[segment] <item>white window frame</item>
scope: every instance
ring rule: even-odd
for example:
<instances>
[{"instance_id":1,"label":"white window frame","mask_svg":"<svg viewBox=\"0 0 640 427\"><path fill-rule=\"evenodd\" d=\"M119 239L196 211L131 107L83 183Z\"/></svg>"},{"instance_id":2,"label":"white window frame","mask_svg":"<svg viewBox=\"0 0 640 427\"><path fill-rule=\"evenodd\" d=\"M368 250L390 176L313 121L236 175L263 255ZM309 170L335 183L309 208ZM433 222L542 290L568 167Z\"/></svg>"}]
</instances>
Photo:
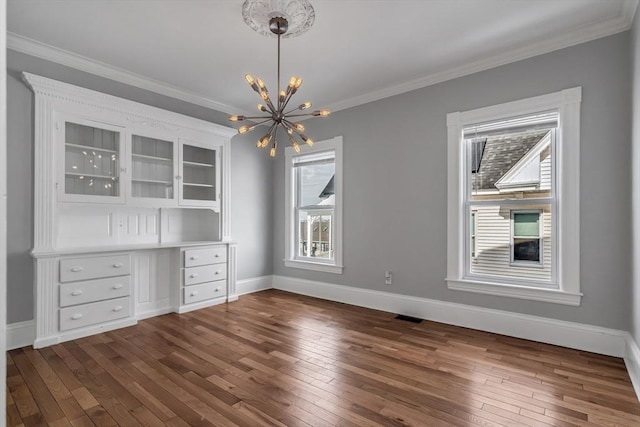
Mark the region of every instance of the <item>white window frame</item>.
<instances>
[{"instance_id":1,"label":"white window frame","mask_svg":"<svg viewBox=\"0 0 640 427\"><path fill-rule=\"evenodd\" d=\"M580 216L579 175L581 86L535 97L462 112L455 112L447 115L448 140L448 192L447 287L452 290L463 291L576 306L580 306L582 294L580 290ZM557 269L556 282L553 288L549 288L519 283L494 282L489 279L470 279L465 277L465 253L468 222L464 208L465 184L465 157L463 128L470 125L502 120L557 109L559 116L555 156L555 188L557 200L554 253Z\"/></svg>"},{"instance_id":2,"label":"white window frame","mask_svg":"<svg viewBox=\"0 0 640 427\"><path fill-rule=\"evenodd\" d=\"M510 212L510 264L517 266L527 266L544 267L544 250L546 249L544 246L543 223L543 210L537 209L512 209ZM515 260L514 249L514 238L532 237L530 236L515 236L515 214L538 214L538 234L537 238L539 241L539 261Z\"/></svg>"},{"instance_id":3,"label":"white window frame","mask_svg":"<svg viewBox=\"0 0 640 427\"><path fill-rule=\"evenodd\" d=\"M285 214L285 256L284 263L286 267L341 274L343 269L342 254L342 240L343 232L342 228L343 188L343 162L342 137L338 136L331 139L316 142L313 147L304 147L300 153L296 153L291 146L285 149L285 201L286 205ZM335 156L334 192L335 196L334 216L332 226L332 239L334 256L332 260L319 259L297 257L297 224L296 220L294 162L296 158L329 151L333 151Z\"/></svg>"}]
</instances>

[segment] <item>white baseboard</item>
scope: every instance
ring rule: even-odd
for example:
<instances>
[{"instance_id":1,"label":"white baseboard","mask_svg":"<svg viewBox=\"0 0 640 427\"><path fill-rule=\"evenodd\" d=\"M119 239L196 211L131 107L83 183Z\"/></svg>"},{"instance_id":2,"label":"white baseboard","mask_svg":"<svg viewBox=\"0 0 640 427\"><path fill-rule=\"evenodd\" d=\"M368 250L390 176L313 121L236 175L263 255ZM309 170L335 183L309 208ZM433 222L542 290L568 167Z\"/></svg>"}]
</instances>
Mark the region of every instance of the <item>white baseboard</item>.
<instances>
[{"instance_id":1,"label":"white baseboard","mask_svg":"<svg viewBox=\"0 0 640 427\"><path fill-rule=\"evenodd\" d=\"M7 325L6 338L7 350L10 350L33 345L36 335L36 325L35 320L30 320L9 324Z\"/></svg>"},{"instance_id":2,"label":"white baseboard","mask_svg":"<svg viewBox=\"0 0 640 427\"><path fill-rule=\"evenodd\" d=\"M625 358L628 332L623 331L523 314L403 295L280 276L274 276L273 287L281 290L393 313L403 314L433 321L526 339L585 351Z\"/></svg>"},{"instance_id":3,"label":"white baseboard","mask_svg":"<svg viewBox=\"0 0 640 427\"><path fill-rule=\"evenodd\" d=\"M273 288L273 276L263 276L242 280L238 280L236 283L236 293L238 296Z\"/></svg>"},{"instance_id":4,"label":"white baseboard","mask_svg":"<svg viewBox=\"0 0 640 427\"><path fill-rule=\"evenodd\" d=\"M627 334L627 343L626 354L624 358L627 369L635 391L640 401L640 349L637 342L633 338L631 334Z\"/></svg>"}]
</instances>

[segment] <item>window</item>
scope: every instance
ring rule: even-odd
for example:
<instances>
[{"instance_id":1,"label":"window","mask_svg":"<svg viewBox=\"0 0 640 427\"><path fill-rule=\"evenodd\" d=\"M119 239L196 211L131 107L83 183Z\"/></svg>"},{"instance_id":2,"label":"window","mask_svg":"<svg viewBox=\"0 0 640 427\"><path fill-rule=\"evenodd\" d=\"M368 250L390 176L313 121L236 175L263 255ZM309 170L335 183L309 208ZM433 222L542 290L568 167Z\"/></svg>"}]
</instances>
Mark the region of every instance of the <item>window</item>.
<instances>
[{"instance_id":1,"label":"window","mask_svg":"<svg viewBox=\"0 0 640 427\"><path fill-rule=\"evenodd\" d=\"M342 273L341 243L342 235L342 137L337 137L330 140L317 142L314 146L296 154L290 147L285 150L286 164L287 211L286 220L286 251L285 266L290 267L337 273Z\"/></svg>"},{"instance_id":2,"label":"window","mask_svg":"<svg viewBox=\"0 0 640 427\"><path fill-rule=\"evenodd\" d=\"M543 244L541 236L541 212L517 211L511 211L511 243L510 247L512 263L527 263L542 264L542 256Z\"/></svg>"},{"instance_id":3,"label":"window","mask_svg":"<svg viewBox=\"0 0 640 427\"><path fill-rule=\"evenodd\" d=\"M448 115L448 215L447 282L449 289L574 305L580 305L579 270L579 217L579 143L581 87L532 98Z\"/></svg>"}]
</instances>

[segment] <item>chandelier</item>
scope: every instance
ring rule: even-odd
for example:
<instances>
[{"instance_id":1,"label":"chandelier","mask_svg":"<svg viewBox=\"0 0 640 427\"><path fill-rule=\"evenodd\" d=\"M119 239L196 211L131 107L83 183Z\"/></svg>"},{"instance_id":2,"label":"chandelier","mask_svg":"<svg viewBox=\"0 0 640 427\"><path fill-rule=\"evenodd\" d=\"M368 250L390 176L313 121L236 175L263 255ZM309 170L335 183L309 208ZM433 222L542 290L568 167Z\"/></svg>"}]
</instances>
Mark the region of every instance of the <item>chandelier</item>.
<instances>
[{"instance_id":1,"label":"chandelier","mask_svg":"<svg viewBox=\"0 0 640 427\"><path fill-rule=\"evenodd\" d=\"M255 79L249 74L245 74L245 79L252 89L258 93L264 103L257 104L257 109L266 115L253 116L233 115L229 116L229 121L236 122L248 120L252 122L237 129L239 134L245 134L262 125L268 126L268 132L255 143L258 148L264 149L270 145L269 155L275 158L277 147L278 130L287 137L290 144L296 152L301 152L300 144L305 143L309 146L313 146L313 140L304 134L305 128L302 123L296 121L303 117L327 117L331 111L324 109L311 112L302 112L312 107L311 102L305 102L292 108L289 103L302 84L302 78L294 76L290 78L286 89L281 89L280 80L280 42L283 37L294 37L308 30L315 19L315 14L313 8L308 0L246 0L243 5L243 16L245 21L252 29L266 36L277 36L277 94L275 100L271 99L269 92L262 78Z\"/></svg>"}]
</instances>

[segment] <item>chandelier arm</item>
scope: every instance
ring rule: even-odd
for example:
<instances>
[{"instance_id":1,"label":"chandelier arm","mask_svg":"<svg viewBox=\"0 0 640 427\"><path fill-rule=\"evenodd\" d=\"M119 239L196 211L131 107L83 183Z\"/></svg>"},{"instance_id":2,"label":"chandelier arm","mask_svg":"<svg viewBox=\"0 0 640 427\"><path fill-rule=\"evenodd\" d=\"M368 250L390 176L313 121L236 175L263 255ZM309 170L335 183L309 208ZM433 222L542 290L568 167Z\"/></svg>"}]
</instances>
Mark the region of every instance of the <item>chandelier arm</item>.
<instances>
[{"instance_id":1,"label":"chandelier arm","mask_svg":"<svg viewBox=\"0 0 640 427\"><path fill-rule=\"evenodd\" d=\"M313 114L311 113L307 113L305 114L287 114L288 117L300 117L313 116ZM292 111L294 111L293 109Z\"/></svg>"},{"instance_id":2,"label":"chandelier arm","mask_svg":"<svg viewBox=\"0 0 640 427\"><path fill-rule=\"evenodd\" d=\"M297 110L300 110L300 107L296 107L292 109L282 114L287 115L288 115L293 112Z\"/></svg>"},{"instance_id":3,"label":"chandelier arm","mask_svg":"<svg viewBox=\"0 0 640 427\"><path fill-rule=\"evenodd\" d=\"M249 127L248 128L246 132L242 132L244 133L247 133L254 130L257 127L271 120L271 118L268 118L268 119L258 122L254 124Z\"/></svg>"},{"instance_id":4,"label":"chandelier arm","mask_svg":"<svg viewBox=\"0 0 640 427\"><path fill-rule=\"evenodd\" d=\"M272 116L245 116L245 120L248 119L263 119L267 120L271 119Z\"/></svg>"},{"instance_id":5,"label":"chandelier arm","mask_svg":"<svg viewBox=\"0 0 640 427\"><path fill-rule=\"evenodd\" d=\"M289 92L291 93L288 93L281 107L282 111L283 110L285 109L289 102L292 98L293 94L293 92ZM295 108L294 110L291 111L295 111Z\"/></svg>"},{"instance_id":6,"label":"chandelier arm","mask_svg":"<svg viewBox=\"0 0 640 427\"><path fill-rule=\"evenodd\" d=\"M271 111L272 114L276 114L277 112L277 111L272 102L268 96L268 93L267 96L265 98L261 98L264 100Z\"/></svg>"},{"instance_id":7,"label":"chandelier arm","mask_svg":"<svg viewBox=\"0 0 640 427\"><path fill-rule=\"evenodd\" d=\"M283 119L283 122L285 122L289 128L290 128L297 133L303 133L297 129L295 125L291 122L289 120Z\"/></svg>"}]
</instances>

